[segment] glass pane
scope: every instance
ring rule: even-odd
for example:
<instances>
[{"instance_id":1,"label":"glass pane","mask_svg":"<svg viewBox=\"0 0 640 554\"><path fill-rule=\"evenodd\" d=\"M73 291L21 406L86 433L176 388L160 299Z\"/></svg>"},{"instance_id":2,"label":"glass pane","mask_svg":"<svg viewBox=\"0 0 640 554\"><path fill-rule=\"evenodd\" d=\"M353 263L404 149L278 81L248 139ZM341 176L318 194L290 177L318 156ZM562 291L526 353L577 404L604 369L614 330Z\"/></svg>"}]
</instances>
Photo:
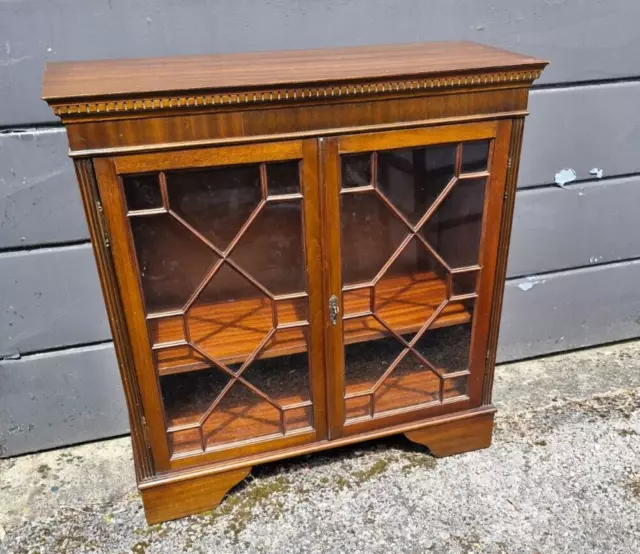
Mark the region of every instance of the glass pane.
<instances>
[{"instance_id":1,"label":"glass pane","mask_svg":"<svg viewBox=\"0 0 640 554\"><path fill-rule=\"evenodd\" d=\"M367 192L363 194L341 194L342 265L343 281L345 285L371 281L402 242L408 234L406 227L397 219L373 192Z\"/></svg>"},{"instance_id":2,"label":"glass pane","mask_svg":"<svg viewBox=\"0 0 640 554\"><path fill-rule=\"evenodd\" d=\"M413 353L409 352L402 359L376 392L374 396L376 413L432 402L439 401L440 378Z\"/></svg>"},{"instance_id":3,"label":"glass pane","mask_svg":"<svg viewBox=\"0 0 640 554\"><path fill-rule=\"evenodd\" d=\"M416 408L467 395L473 307L474 300L458 298L475 293L479 274L479 250L482 228L486 178L465 177L464 173L487 171L490 141L388 150L342 157L341 219L344 355L346 420L371 416L399 409ZM375 175L374 191L356 191L354 187L365 186L370 175ZM373 316L358 315L370 310ZM353 285L369 285L355 290ZM460 152L459 169L456 161Z\"/></svg>"},{"instance_id":4,"label":"glass pane","mask_svg":"<svg viewBox=\"0 0 640 554\"><path fill-rule=\"evenodd\" d=\"M175 427L198 422L211 403L216 399L230 380L222 371L216 368L204 370L188 372L163 376L160 379L161 390L164 401L168 427Z\"/></svg>"},{"instance_id":5,"label":"glass pane","mask_svg":"<svg viewBox=\"0 0 640 554\"><path fill-rule=\"evenodd\" d=\"M285 418L285 428L287 433L299 429L310 427L312 426L312 410L310 406L290 409L285 411L284 420Z\"/></svg>"},{"instance_id":6,"label":"glass pane","mask_svg":"<svg viewBox=\"0 0 640 554\"><path fill-rule=\"evenodd\" d=\"M443 399L449 399L468 395L468 376L459 376L451 379L447 379L444 381L443 394Z\"/></svg>"},{"instance_id":7,"label":"glass pane","mask_svg":"<svg viewBox=\"0 0 640 554\"><path fill-rule=\"evenodd\" d=\"M435 367L440 374L446 374L469 370L469 363L472 325L470 321L464 324L433 329L428 330L420 339L415 346L415 350L419 353Z\"/></svg>"},{"instance_id":8,"label":"glass pane","mask_svg":"<svg viewBox=\"0 0 640 554\"><path fill-rule=\"evenodd\" d=\"M147 323L152 345L181 341L185 340L184 318L181 316L172 316L155 319L149 319Z\"/></svg>"},{"instance_id":9,"label":"glass pane","mask_svg":"<svg viewBox=\"0 0 640 554\"><path fill-rule=\"evenodd\" d=\"M308 300L306 296L294 298L288 298L276 301L278 325L283 325L307 321L308 317L307 308Z\"/></svg>"},{"instance_id":10,"label":"glass pane","mask_svg":"<svg viewBox=\"0 0 640 554\"><path fill-rule=\"evenodd\" d=\"M148 216L132 216L130 222L136 252L139 271L147 313L153 313L181 309L209 270L219 258L213 251L177 221L167 214Z\"/></svg>"},{"instance_id":11,"label":"glass pane","mask_svg":"<svg viewBox=\"0 0 640 554\"><path fill-rule=\"evenodd\" d=\"M360 396L345 399L345 414L347 420L371 415L370 407L371 395L364 396Z\"/></svg>"},{"instance_id":12,"label":"glass pane","mask_svg":"<svg viewBox=\"0 0 640 554\"><path fill-rule=\"evenodd\" d=\"M372 287L366 287L353 290L347 290L343 292L343 315L349 315L361 314L371 310Z\"/></svg>"},{"instance_id":13,"label":"glass pane","mask_svg":"<svg viewBox=\"0 0 640 554\"><path fill-rule=\"evenodd\" d=\"M451 268L465 267L478 264L485 188L486 188L486 179L474 179L458 180L451 190L421 231L423 237L443 258Z\"/></svg>"},{"instance_id":14,"label":"glass pane","mask_svg":"<svg viewBox=\"0 0 640 554\"><path fill-rule=\"evenodd\" d=\"M307 350L307 334L305 328L278 330L262 352L258 359L251 363L247 370L242 374L245 379L277 402L284 408L310 400L309 383L309 362ZM292 355L281 355L285 351Z\"/></svg>"},{"instance_id":15,"label":"glass pane","mask_svg":"<svg viewBox=\"0 0 640 554\"><path fill-rule=\"evenodd\" d=\"M242 362L249 357L265 338L272 327L272 304L270 299L254 285L224 262L186 313L185 317L191 343L219 361L230 364Z\"/></svg>"},{"instance_id":16,"label":"glass pane","mask_svg":"<svg viewBox=\"0 0 640 554\"><path fill-rule=\"evenodd\" d=\"M400 354L404 350L404 346L394 338L388 338L390 333L372 317L363 317L344 321L343 325L345 345L345 390L346 394L371 391L376 383L384 374L392 363ZM384 340L372 340L373 337Z\"/></svg>"},{"instance_id":17,"label":"glass pane","mask_svg":"<svg viewBox=\"0 0 640 554\"><path fill-rule=\"evenodd\" d=\"M342 157L341 169L342 179L342 188L354 188L371 186L371 154L357 154L355 155L347 155Z\"/></svg>"},{"instance_id":18,"label":"glass pane","mask_svg":"<svg viewBox=\"0 0 640 554\"><path fill-rule=\"evenodd\" d=\"M434 202L454 176L456 153L456 144L435 147L391 150L378 153L377 176L378 188L390 201L409 221L412 225L416 225L425 213L430 205Z\"/></svg>"},{"instance_id":19,"label":"glass pane","mask_svg":"<svg viewBox=\"0 0 640 554\"><path fill-rule=\"evenodd\" d=\"M254 165L198 170L167 172L166 174L169 203L171 210L202 234L218 248L223 250L227 248L242 226L258 206L262 198L259 165Z\"/></svg>"},{"instance_id":20,"label":"glass pane","mask_svg":"<svg viewBox=\"0 0 640 554\"><path fill-rule=\"evenodd\" d=\"M197 170L166 172L169 212L158 214L131 214L129 218L146 307L148 328L165 411L169 443L174 454L191 454L245 440L284 434L312 426L311 386L308 335L308 305L302 203L300 198L281 198L285 194L300 193L299 161L266 164L266 187L262 186L260 164ZM146 178L159 182L158 174Z\"/></svg>"},{"instance_id":21,"label":"glass pane","mask_svg":"<svg viewBox=\"0 0 640 554\"><path fill-rule=\"evenodd\" d=\"M162 208L162 200L159 183L159 179L157 174L146 174L123 177L123 184L127 206L129 211Z\"/></svg>"},{"instance_id":22,"label":"glass pane","mask_svg":"<svg viewBox=\"0 0 640 554\"><path fill-rule=\"evenodd\" d=\"M489 140L482 140L463 143L462 162L462 172L465 173L483 171L487 169L489 150Z\"/></svg>"},{"instance_id":23,"label":"glass pane","mask_svg":"<svg viewBox=\"0 0 640 554\"><path fill-rule=\"evenodd\" d=\"M268 164L267 174L268 190L268 195L279 195L300 193L300 165L298 161L287 161L289 162L274 163Z\"/></svg>"},{"instance_id":24,"label":"glass pane","mask_svg":"<svg viewBox=\"0 0 640 554\"><path fill-rule=\"evenodd\" d=\"M208 367L209 363L198 353L194 349L187 345L175 346L154 351L154 360L159 374L167 374L200 369Z\"/></svg>"},{"instance_id":25,"label":"glass pane","mask_svg":"<svg viewBox=\"0 0 640 554\"><path fill-rule=\"evenodd\" d=\"M292 200L268 202L262 209L240 240L230 256L239 266L250 274L273 294L279 295L303 292L306 288L306 274L303 241L301 199Z\"/></svg>"},{"instance_id":26,"label":"glass pane","mask_svg":"<svg viewBox=\"0 0 640 554\"><path fill-rule=\"evenodd\" d=\"M200 436L200 432L198 428L188 428L190 429L179 430L169 434L169 443L173 452L177 454L181 454L190 452L197 453L202 451Z\"/></svg>"},{"instance_id":27,"label":"glass pane","mask_svg":"<svg viewBox=\"0 0 640 554\"><path fill-rule=\"evenodd\" d=\"M457 273L452 274L452 295L464 295L474 293L476 289L478 271L471 272Z\"/></svg>"},{"instance_id":28,"label":"glass pane","mask_svg":"<svg viewBox=\"0 0 640 554\"><path fill-rule=\"evenodd\" d=\"M418 239L414 238L378 282L375 287L375 313L384 320L393 331L400 334L417 332L428 320L446 299L446 271Z\"/></svg>"},{"instance_id":29,"label":"glass pane","mask_svg":"<svg viewBox=\"0 0 640 554\"><path fill-rule=\"evenodd\" d=\"M160 381L161 391L165 409L165 415L168 428L198 424L208 408L223 391L231 379L216 367L208 369L161 376ZM170 445L174 453L189 451L200 447L199 440L199 432L187 432L169 433Z\"/></svg>"},{"instance_id":30,"label":"glass pane","mask_svg":"<svg viewBox=\"0 0 640 554\"><path fill-rule=\"evenodd\" d=\"M235 382L203 425L203 432L206 446L208 447L281 433L280 411L266 400L251 390L243 383Z\"/></svg>"}]
</instances>

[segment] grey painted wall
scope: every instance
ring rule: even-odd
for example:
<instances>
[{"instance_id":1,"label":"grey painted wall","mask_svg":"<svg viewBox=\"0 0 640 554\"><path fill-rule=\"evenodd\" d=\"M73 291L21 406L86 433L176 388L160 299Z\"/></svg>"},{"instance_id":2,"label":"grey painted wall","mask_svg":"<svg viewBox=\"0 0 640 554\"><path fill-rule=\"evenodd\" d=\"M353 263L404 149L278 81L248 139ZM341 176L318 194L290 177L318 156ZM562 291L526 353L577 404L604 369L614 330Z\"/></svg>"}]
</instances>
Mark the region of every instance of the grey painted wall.
<instances>
[{"instance_id":1,"label":"grey painted wall","mask_svg":"<svg viewBox=\"0 0 640 554\"><path fill-rule=\"evenodd\" d=\"M58 60L150 56L255 50L302 48L379 43L468 39L517 50L554 61L541 78L543 83L574 82L625 77L637 74L640 43L637 22L640 18L640 4L631 0L588 1L580 0L493 0L489 2L457 0L274 0L267 2L244 0L91 0L25 0L0 3L0 84L0 124L11 125L54 121L50 111L38 98L44 60Z\"/></svg>"},{"instance_id":2,"label":"grey painted wall","mask_svg":"<svg viewBox=\"0 0 640 554\"><path fill-rule=\"evenodd\" d=\"M501 330L499 360L506 361L640 336L640 233L635 215L640 201L640 37L636 28L640 5L632 0L597 1L495 0L490 3L459 0L294 0L257 3L246 0L137 0L58 0L19 0L0 3L0 219L0 457L125 433L128 427L118 373L72 165L66 156L66 136L38 95L45 60L125 57L430 40L471 39L547 58L552 62L530 99L531 117L527 120ZM555 172L573 167L579 180L563 189L553 185ZM588 172L595 167L603 169L604 179L596 180Z\"/></svg>"},{"instance_id":3,"label":"grey painted wall","mask_svg":"<svg viewBox=\"0 0 640 554\"><path fill-rule=\"evenodd\" d=\"M574 268L640 257L640 226L638 212L640 205L640 176L608 179L597 182L584 182L567 185L565 189L557 187L543 187L520 191L517 195L507 276L514 277L554 271L564 268Z\"/></svg>"},{"instance_id":4,"label":"grey painted wall","mask_svg":"<svg viewBox=\"0 0 640 554\"><path fill-rule=\"evenodd\" d=\"M640 260L533 276L508 281L505 291L504 308L500 334L500 361L513 360L534 355L545 354L638 337L640 333L640 295L638 291L640 280Z\"/></svg>"},{"instance_id":5,"label":"grey painted wall","mask_svg":"<svg viewBox=\"0 0 640 554\"><path fill-rule=\"evenodd\" d=\"M54 447L63 444L83 442L101 437L123 434L129 430L125 402L112 346L109 344L89 347L73 348L58 352L32 355L16 360L0 360L0 377L2 400L0 404L0 457Z\"/></svg>"},{"instance_id":6,"label":"grey painted wall","mask_svg":"<svg viewBox=\"0 0 640 554\"><path fill-rule=\"evenodd\" d=\"M20 248L55 243L59 244L88 239L88 230L83 217L81 199L76 185L72 162L67 155L66 135L62 128L47 128L15 132L8 129L0 138L0 249Z\"/></svg>"},{"instance_id":7,"label":"grey painted wall","mask_svg":"<svg viewBox=\"0 0 640 554\"><path fill-rule=\"evenodd\" d=\"M89 243L66 247L41 249L0 254L0 289L2 293L0 300L0 326L5 332L0 335L0 356L14 358L18 355L74 345L108 340L110 335L95 264Z\"/></svg>"}]
</instances>

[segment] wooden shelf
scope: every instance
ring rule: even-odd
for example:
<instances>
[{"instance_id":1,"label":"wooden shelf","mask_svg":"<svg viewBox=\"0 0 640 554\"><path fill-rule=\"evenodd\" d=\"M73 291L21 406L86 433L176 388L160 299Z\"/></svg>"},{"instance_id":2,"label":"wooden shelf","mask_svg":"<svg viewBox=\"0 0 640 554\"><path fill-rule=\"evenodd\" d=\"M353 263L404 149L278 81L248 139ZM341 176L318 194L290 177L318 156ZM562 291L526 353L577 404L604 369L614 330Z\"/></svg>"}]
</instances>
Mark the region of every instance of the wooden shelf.
<instances>
[{"instance_id":1,"label":"wooden shelf","mask_svg":"<svg viewBox=\"0 0 640 554\"><path fill-rule=\"evenodd\" d=\"M203 432L209 446L215 446L254 437L280 434L278 411L267 402L250 392L242 384L235 384L235 391L241 395L223 402L212 414L203 427ZM439 380L431 371L424 370L409 374L391 374L375 395L377 414L402 408L416 407L439 400ZM170 424L177 425L192 423L197 420L213 400L212 395L200 390L199 399L193 404L188 404L180 407L170 416ZM197 431L182 431L170 434L170 440L173 451L177 453L192 451L201 448ZM286 432L309 427L312 423L311 406L289 411L285 417ZM346 399L346 419L370 417L368 397ZM444 381L443 396L446 399L466 394L466 377ZM286 405L298 402L302 399L296 396L278 399ZM375 349L370 355L375 356Z\"/></svg>"},{"instance_id":2,"label":"wooden shelf","mask_svg":"<svg viewBox=\"0 0 640 554\"><path fill-rule=\"evenodd\" d=\"M192 340L202 349L228 365L238 364L246 360L267 334L272 325L271 302L262 298L248 298L233 302L204 304L195 307L188 316ZM445 283L431 271L409 275L389 277L380 281L376 288L376 311L393 330L401 335L417 332L445 297ZM345 306L344 341L346 345L389 337L390 333L371 317L350 318L368 308L369 289L346 292ZM165 375L208 368L212 365L186 345L156 352L159 375ZM257 359L264 359L307 352L306 327L280 328ZM277 302L278 321L285 324L305 321L307 301L304 297ZM151 332L154 343L171 342L183 335L181 318L154 320ZM463 302L452 302L446 306L431 328L436 328L467 323L472 317Z\"/></svg>"},{"instance_id":3,"label":"wooden shelf","mask_svg":"<svg viewBox=\"0 0 640 554\"><path fill-rule=\"evenodd\" d=\"M417 332L446 297L446 283L433 272L422 272L386 278L380 281L376 287L376 313L397 333L403 335ZM378 322L371 316L344 320L344 344L350 344L389 337L390 333ZM431 329L470 322L471 314L463 302L451 302L444 309L436 320L431 324ZM368 289L346 291L345 306L345 317L350 318L368 309L370 293Z\"/></svg>"}]
</instances>

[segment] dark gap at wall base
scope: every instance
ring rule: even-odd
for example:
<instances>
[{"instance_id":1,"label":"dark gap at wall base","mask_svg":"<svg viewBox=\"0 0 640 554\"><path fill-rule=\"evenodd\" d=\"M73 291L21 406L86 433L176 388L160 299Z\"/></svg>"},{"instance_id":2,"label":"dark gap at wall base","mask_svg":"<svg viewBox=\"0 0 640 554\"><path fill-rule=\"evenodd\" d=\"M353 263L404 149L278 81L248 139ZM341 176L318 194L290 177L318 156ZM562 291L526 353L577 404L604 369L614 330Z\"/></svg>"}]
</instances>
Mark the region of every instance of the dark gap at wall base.
<instances>
[{"instance_id":1,"label":"dark gap at wall base","mask_svg":"<svg viewBox=\"0 0 640 554\"><path fill-rule=\"evenodd\" d=\"M25 253L44 250L60 248L61 249L75 246L86 245L90 245L90 239L78 239L78 240L61 243L51 242L53 243L40 243L32 244L21 247L17 247L0 249L0 256L4 254Z\"/></svg>"}]
</instances>

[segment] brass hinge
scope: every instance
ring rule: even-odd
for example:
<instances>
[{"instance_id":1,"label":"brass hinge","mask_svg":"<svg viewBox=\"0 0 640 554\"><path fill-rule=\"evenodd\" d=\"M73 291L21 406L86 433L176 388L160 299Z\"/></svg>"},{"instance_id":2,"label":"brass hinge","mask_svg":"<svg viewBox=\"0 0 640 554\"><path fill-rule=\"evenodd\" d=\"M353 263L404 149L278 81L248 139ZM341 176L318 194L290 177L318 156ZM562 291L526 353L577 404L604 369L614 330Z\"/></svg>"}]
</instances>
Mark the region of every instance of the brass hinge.
<instances>
[{"instance_id":1,"label":"brass hinge","mask_svg":"<svg viewBox=\"0 0 640 554\"><path fill-rule=\"evenodd\" d=\"M509 156L507 162L507 169L511 169L513 164L513 160L512 156ZM505 188L504 196L504 200L508 200L507 199L509 195L508 190L509 189Z\"/></svg>"},{"instance_id":2,"label":"brass hinge","mask_svg":"<svg viewBox=\"0 0 640 554\"><path fill-rule=\"evenodd\" d=\"M105 247L110 248L110 240L107 228L105 216L103 207L100 201L98 199L96 202L96 207L98 215L100 231L102 235L103 240Z\"/></svg>"},{"instance_id":3,"label":"brass hinge","mask_svg":"<svg viewBox=\"0 0 640 554\"><path fill-rule=\"evenodd\" d=\"M148 428L145 416L142 416L141 421L142 419L142 428L144 440L146 447L150 452L151 450L151 444L148 432Z\"/></svg>"}]
</instances>

